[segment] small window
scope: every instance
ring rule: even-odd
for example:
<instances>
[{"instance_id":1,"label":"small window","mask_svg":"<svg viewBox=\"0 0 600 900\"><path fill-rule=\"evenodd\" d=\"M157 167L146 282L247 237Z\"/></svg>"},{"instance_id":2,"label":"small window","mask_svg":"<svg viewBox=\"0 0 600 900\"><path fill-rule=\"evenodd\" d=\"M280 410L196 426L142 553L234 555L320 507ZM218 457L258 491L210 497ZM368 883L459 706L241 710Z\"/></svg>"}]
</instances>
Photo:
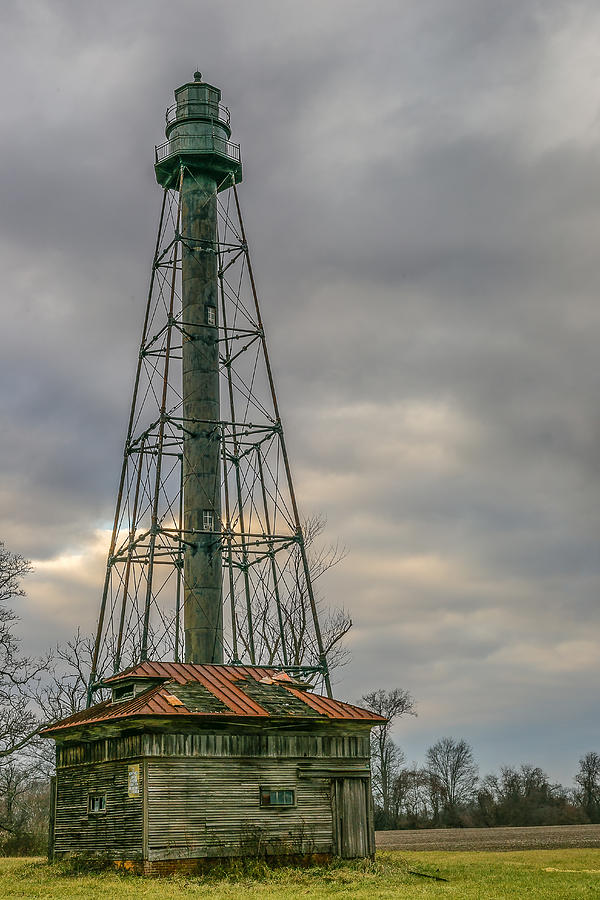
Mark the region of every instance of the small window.
<instances>
[{"instance_id":1,"label":"small window","mask_svg":"<svg viewBox=\"0 0 600 900\"><path fill-rule=\"evenodd\" d=\"M206 323L210 326L216 326L216 307L208 305L205 307L206 313Z\"/></svg>"},{"instance_id":2,"label":"small window","mask_svg":"<svg viewBox=\"0 0 600 900\"><path fill-rule=\"evenodd\" d=\"M132 699L134 696L134 686L131 684L127 685L113 688L113 702L124 701L122 700Z\"/></svg>"},{"instance_id":3,"label":"small window","mask_svg":"<svg viewBox=\"0 0 600 900\"><path fill-rule=\"evenodd\" d=\"M102 793L103 794L89 794L88 801L88 812L91 814L101 814L106 812L106 794Z\"/></svg>"},{"instance_id":4,"label":"small window","mask_svg":"<svg viewBox=\"0 0 600 900\"><path fill-rule=\"evenodd\" d=\"M286 789L282 790L272 790L268 788L261 788L260 795L260 805L266 807L287 807L295 805L295 791Z\"/></svg>"},{"instance_id":5,"label":"small window","mask_svg":"<svg viewBox=\"0 0 600 900\"><path fill-rule=\"evenodd\" d=\"M208 531L210 532L214 531L214 514L212 510L203 510L202 525L204 531Z\"/></svg>"}]
</instances>

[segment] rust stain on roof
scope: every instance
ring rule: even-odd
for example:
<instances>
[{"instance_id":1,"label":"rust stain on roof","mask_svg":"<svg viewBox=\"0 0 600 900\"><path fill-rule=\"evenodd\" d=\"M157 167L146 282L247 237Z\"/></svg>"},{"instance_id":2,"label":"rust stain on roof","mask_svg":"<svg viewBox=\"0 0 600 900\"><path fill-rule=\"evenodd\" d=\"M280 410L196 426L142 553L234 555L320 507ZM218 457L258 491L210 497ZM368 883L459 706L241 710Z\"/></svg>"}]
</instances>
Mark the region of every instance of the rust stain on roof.
<instances>
[{"instance_id":1,"label":"rust stain on roof","mask_svg":"<svg viewBox=\"0 0 600 900\"><path fill-rule=\"evenodd\" d=\"M269 712L268 684L279 697L282 689L307 706L306 717L314 720L316 713L326 719L337 721L360 721L376 723L386 720L377 714L345 702L327 698L297 687L293 679L283 677L279 671L263 667L171 663L145 661L105 680L108 687L130 679L149 681L149 688L130 700L117 702L107 700L47 727L42 733L50 734L75 727L136 717L161 716L173 717L264 718L281 717L281 708L275 704L276 711ZM250 680L261 683L261 700L264 706L244 691L244 684ZM194 685L201 685L206 691L196 691L199 695L192 704L189 698ZM297 702L285 717L302 718ZM189 686L179 697L177 688L184 685Z\"/></svg>"}]
</instances>

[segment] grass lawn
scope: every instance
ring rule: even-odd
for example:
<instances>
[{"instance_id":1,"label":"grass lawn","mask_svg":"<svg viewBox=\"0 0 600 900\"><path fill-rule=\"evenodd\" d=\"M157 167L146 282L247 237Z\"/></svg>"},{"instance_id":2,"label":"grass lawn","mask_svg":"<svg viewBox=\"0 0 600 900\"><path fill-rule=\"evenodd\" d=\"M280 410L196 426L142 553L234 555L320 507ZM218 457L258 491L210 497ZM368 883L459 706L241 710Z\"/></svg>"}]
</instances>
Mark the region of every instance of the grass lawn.
<instances>
[{"instance_id":1,"label":"grass lawn","mask_svg":"<svg viewBox=\"0 0 600 900\"><path fill-rule=\"evenodd\" d=\"M30 900L85 900L171 900L175 898L244 898L269 898L273 899L351 897L357 900L380 898L459 898L463 900L490 900L550 898L600 898L600 849L553 850L502 852L378 852L376 862L339 862L327 867L269 869L256 864L251 875L243 872L215 873L201 877L146 878L110 873L78 875L66 875L56 866L50 866L42 860L0 859L0 900L19 898ZM446 883L409 874L408 868L449 879Z\"/></svg>"}]
</instances>

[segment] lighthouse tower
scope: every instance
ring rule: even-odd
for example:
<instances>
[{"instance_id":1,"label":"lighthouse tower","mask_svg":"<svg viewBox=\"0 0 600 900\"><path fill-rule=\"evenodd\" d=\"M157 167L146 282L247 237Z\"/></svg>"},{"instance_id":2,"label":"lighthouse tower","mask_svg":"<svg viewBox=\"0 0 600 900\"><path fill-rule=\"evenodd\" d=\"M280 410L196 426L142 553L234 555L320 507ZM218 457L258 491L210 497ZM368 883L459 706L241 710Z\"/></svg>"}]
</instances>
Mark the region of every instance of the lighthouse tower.
<instances>
[{"instance_id":1,"label":"lighthouse tower","mask_svg":"<svg viewBox=\"0 0 600 900\"><path fill-rule=\"evenodd\" d=\"M200 663L223 663L222 571L220 546L215 540L221 520L221 446L213 427L220 421L219 384L218 291L217 191L241 181L241 163L230 142L229 113L220 105L221 93L217 88L202 82L200 73L196 72L192 83L183 86L175 92L176 104L168 113L166 134L168 141L157 153L156 177L163 186L177 185L180 197L181 266L182 370L183 419L194 426L183 430L183 471L184 499L183 532L191 538L193 545L184 554L184 611L185 661Z\"/></svg>"},{"instance_id":2,"label":"lighthouse tower","mask_svg":"<svg viewBox=\"0 0 600 900\"><path fill-rule=\"evenodd\" d=\"M154 873L194 869L212 859L258 853L289 857L370 856L374 851L369 759L369 729L383 720L377 715L333 698L309 564L237 189L242 177L240 146L232 143L229 110L221 104L221 92L199 74L178 89L166 116L166 141L155 149L155 173L163 195L94 649L87 708L45 730L57 743L57 774L53 790L52 853L104 852Z\"/></svg>"}]
</instances>

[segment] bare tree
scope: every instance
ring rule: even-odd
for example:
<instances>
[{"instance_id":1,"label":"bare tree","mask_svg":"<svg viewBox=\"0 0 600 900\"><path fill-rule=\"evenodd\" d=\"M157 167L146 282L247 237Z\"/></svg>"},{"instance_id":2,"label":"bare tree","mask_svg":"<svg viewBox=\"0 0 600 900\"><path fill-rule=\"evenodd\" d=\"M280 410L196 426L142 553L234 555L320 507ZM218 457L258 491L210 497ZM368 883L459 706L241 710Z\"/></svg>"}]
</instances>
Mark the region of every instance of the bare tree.
<instances>
[{"instance_id":1,"label":"bare tree","mask_svg":"<svg viewBox=\"0 0 600 900\"><path fill-rule=\"evenodd\" d=\"M291 555L286 568L280 574L281 581L280 598L282 620L281 626L268 596L261 597L257 594L253 599L253 634L256 656L264 666L281 661L284 655L282 651L282 630L285 640L285 654L290 665L318 665L320 656L312 624L312 618L304 569L300 551ZM346 550L337 543L329 544L320 544L319 540L326 526L326 519L318 514L306 519L303 524L303 532L309 567L309 573L318 610L324 649L330 671L345 664L349 654L343 640L353 624L349 615L343 608L327 608L314 586L323 575L341 562L346 557ZM237 636L246 654L250 655L249 637L241 627Z\"/></svg>"},{"instance_id":2,"label":"bare tree","mask_svg":"<svg viewBox=\"0 0 600 900\"><path fill-rule=\"evenodd\" d=\"M18 855L33 851L44 852L47 835L48 798L47 780L41 780L32 766L13 758L6 761L0 768L0 852L9 855Z\"/></svg>"},{"instance_id":3,"label":"bare tree","mask_svg":"<svg viewBox=\"0 0 600 900\"><path fill-rule=\"evenodd\" d=\"M20 655L19 640L13 631L18 619L16 613L6 605L10 599L26 596L21 586L22 578L32 571L30 562L18 554L10 553L0 542L0 765L7 788L17 783L17 775L21 783L34 782L37 777L49 774L53 767L53 750L48 741L40 737L39 733L46 724L77 712L84 707L92 653L92 642L78 631L74 638L40 660ZM11 757L18 760L6 768Z\"/></svg>"},{"instance_id":4,"label":"bare tree","mask_svg":"<svg viewBox=\"0 0 600 900\"><path fill-rule=\"evenodd\" d=\"M401 750L391 739L391 730L395 720L402 715L416 715L415 702L410 693L400 688L388 690L380 689L363 695L361 701L367 708L386 718L386 722L372 729L371 738L372 780L374 796L382 810L384 820L388 826L393 802L393 792L394 784L399 775L401 765L404 761L404 756Z\"/></svg>"},{"instance_id":5,"label":"bare tree","mask_svg":"<svg viewBox=\"0 0 600 900\"><path fill-rule=\"evenodd\" d=\"M406 822L410 828L415 828L420 824L426 823L430 816L429 795L429 776L427 771L413 763L412 768L403 768L400 772L398 777L394 783L393 796L396 818L399 819L403 813Z\"/></svg>"},{"instance_id":6,"label":"bare tree","mask_svg":"<svg viewBox=\"0 0 600 900\"><path fill-rule=\"evenodd\" d=\"M37 685L36 690L32 692L32 698L43 722L47 723L54 722L72 715L85 708L93 653L93 640L88 636L83 636L78 628L73 638L54 649L51 669ZM31 765L38 776L48 777L53 774L55 763L55 749L53 743L42 736L34 735L27 749Z\"/></svg>"},{"instance_id":7,"label":"bare tree","mask_svg":"<svg viewBox=\"0 0 600 900\"><path fill-rule=\"evenodd\" d=\"M426 755L427 769L431 780L432 796L438 794L441 805L449 824L455 824L459 806L472 798L478 779L478 769L471 746L463 739L458 740L450 737L444 737L429 748Z\"/></svg>"},{"instance_id":8,"label":"bare tree","mask_svg":"<svg viewBox=\"0 0 600 900\"><path fill-rule=\"evenodd\" d=\"M42 726L31 706L31 694L42 674L48 667L49 659L37 660L20 655L19 641L14 632L14 627L18 619L16 613L6 605L11 599L24 596L20 580L32 571L30 562L18 554L10 553L0 541L0 761L9 757L27 745Z\"/></svg>"},{"instance_id":9,"label":"bare tree","mask_svg":"<svg viewBox=\"0 0 600 900\"><path fill-rule=\"evenodd\" d=\"M13 760L9 760L0 769L0 831L7 832L16 837L24 830L27 814L22 802L31 785L31 777L29 772Z\"/></svg>"},{"instance_id":10,"label":"bare tree","mask_svg":"<svg viewBox=\"0 0 600 900\"><path fill-rule=\"evenodd\" d=\"M579 770L575 777L578 787L577 798L581 806L592 823L600 822L600 755L595 752L588 752L579 761Z\"/></svg>"},{"instance_id":11,"label":"bare tree","mask_svg":"<svg viewBox=\"0 0 600 900\"><path fill-rule=\"evenodd\" d=\"M52 671L36 693L35 698L45 720L51 722L73 715L85 707L93 653L93 642L91 637L82 635L79 628L73 638L55 648Z\"/></svg>"}]
</instances>

